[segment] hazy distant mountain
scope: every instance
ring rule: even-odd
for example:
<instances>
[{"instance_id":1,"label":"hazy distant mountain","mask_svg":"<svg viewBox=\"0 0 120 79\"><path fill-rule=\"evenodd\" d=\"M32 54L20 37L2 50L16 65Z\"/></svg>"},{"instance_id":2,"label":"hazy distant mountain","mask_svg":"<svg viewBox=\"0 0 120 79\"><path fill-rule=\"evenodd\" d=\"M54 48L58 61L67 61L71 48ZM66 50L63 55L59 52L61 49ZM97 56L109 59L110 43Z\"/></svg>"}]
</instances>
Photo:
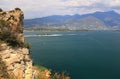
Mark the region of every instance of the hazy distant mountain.
<instances>
[{"instance_id":1,"label":"hazy distant mountain","mask_svg":"<svg viewBox=\"0 0 120 79\"><path fill-rule=\"evenodd\" d=\"M117 13L113 11L110 11L106 12L96 12L92 14L89 14L101 20L105 23L106 26L113 27L119 27L120 29L120 14Z\"/></svg>"},{"instance_id":2,"label":"hazy distant mountain","mask_svg":"<svg viewBox=\"0 0 120 79\"><path fill-rule=\"evenodd\" d=\"M116 28L119 29L120 27L120 14L117 13L113 11L110 11L106 12L97 12L89 14L81 15L76 14L72 16L68 15L63 16L59 15L55 15L41 18L29 19L25 20L25 24L24 24L27 29L28 27L32 28L30 27L35 28L64 28L72 30L104 30L112 28Z\"/></svg>"},{"instance_id":3,"label":"hazy distant mountain","mask_svg":"<svg viewBox=\"0 0 120 79\"><path fill-rule=\"evenodd\" d=\"M74 20L76 19L70 20L70 19L65 21L66 26L65 24L65 26L72 28L74 25L74 29L73 30L77 29L81 29L92 30L104 30L108 29L106 25L100 20L97 18L93 16L89 16L82 18L78 19ZM75 29L75 27L76 27L76 28Z\"/></svg>"}]
</instances>

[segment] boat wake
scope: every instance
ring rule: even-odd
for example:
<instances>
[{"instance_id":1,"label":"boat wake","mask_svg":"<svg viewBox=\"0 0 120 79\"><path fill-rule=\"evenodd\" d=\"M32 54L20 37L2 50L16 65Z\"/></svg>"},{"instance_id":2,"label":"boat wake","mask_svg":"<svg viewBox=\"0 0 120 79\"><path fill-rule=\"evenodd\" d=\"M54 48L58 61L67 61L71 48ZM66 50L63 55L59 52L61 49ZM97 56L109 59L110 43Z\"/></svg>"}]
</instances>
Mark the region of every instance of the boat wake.
<instances>
[{"instance_id":1,"label":"boat wake","mask_svg":"<svg viewBox=\"0 0 120 79\"><path fill-rule=\"evenodd\" d=\"M77 34L37 34L35 35L25 35L25 37L51 37L64 36L72 36Z\"/></svg>"},{"instance_id":2,"label":"boat wake","mask_svg":"<svg viewBox=\"0 0 120 79\"><path fill-rule=\"evenodd\" d=\"M64 36L61 34L54 34L46 35L42 35L38 34L40 35L25 35L25 37L51 37L60 36Z\"/></svg>"}]
</instances>

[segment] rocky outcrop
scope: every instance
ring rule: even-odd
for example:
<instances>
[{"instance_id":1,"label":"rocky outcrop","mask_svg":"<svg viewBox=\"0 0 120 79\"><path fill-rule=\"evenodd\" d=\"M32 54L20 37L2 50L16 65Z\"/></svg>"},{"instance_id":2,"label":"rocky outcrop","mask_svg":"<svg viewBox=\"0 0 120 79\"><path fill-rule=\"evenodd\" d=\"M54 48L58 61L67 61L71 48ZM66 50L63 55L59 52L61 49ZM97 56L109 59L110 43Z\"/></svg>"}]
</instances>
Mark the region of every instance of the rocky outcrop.
<instances>
[{"instance_id":1,"label":"rocky outcrop","mask_svg":"<svg viewBox=\"0 0 120 79\"><path fill-rule=\"evenodd\" d=\"M3 25L4 24L3 26L0 26L1 27L0 29L3 30L5 30L1 28L3 27L5 27L5 29L9 29L13 34L15 34L22 44L23 42L24 44L24 40L23 27L23 23L24 15L22 11L20 10L22 9L16 8L13 10L4 12L0 12L0 22L1 20Z\"/></svg>"},{"instance_id":2,"label":"rocky outcrop","mask_svg":"<svg viewBox=\"0 0 120 79\"><path fill-rule=\"evenodd\" d=\"M6 67L7 73L12 76L16 78L13 79L34 79L34 72L33 68L32 61L30 58L30 53L29 49L23 47L24 45L24 41L23 26L23 20L24 18L23 13L20 8L15 8L15 9L10 11L4 12L0 12L0 33L4 32L5 34L8 30L12 35L16 36L16 37L22 46L20 47L21 46L16 46L15 48L14 44L15 44L12 40L12 43L10 39L10 41L12 44L14 46L10 46L12 45L10 44L7 45L6 40L5 42L3 37L2 39L3 43L0 42L0 53L1 61L4 62L4 63ZM15 39L11 37L13 41ZM0 40L1 42L1 38Z\"/></svg>"},{"instance_id":3,"label":"rocky outcrop","mask_svg":"<svg viewBox=\"0 0 120 79\"><path fill-rule=\"evenodd\" d=\"M28 49L26 48L13 48L9 46L8 46L5 44L1 44L0 49L1 49L0 53L2 60L5 64L7 68L8 73L11 75L15 76L16 78L17 79L34 79L34 72L32 64L32 61L29 56L31 56L28 54L30 54Z\"/></svg>"}]
</instances>

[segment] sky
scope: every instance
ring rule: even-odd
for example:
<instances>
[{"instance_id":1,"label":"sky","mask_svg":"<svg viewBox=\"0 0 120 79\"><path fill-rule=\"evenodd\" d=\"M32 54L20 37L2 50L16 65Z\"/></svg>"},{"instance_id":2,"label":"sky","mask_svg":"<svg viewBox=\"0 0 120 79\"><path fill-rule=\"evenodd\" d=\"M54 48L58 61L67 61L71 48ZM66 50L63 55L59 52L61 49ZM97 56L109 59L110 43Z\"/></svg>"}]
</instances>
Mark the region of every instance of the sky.
<instances>
[{"instance_id":1,"label":"sky","mask_svg":"<svg viewBox=\"0 0 120 79\"><path fill-rule=\"evenodd\" d=\"M98 11L109 11L113 10L119 13L120 13L120 0L0 0L0 9L1 7L4 11L11 10L17 7L22 9L24 13L25 19L36 18L48 16L53 15L69 15L78 14L82 15L83 14L92 13Z\"/></svg>"}]
</instances>

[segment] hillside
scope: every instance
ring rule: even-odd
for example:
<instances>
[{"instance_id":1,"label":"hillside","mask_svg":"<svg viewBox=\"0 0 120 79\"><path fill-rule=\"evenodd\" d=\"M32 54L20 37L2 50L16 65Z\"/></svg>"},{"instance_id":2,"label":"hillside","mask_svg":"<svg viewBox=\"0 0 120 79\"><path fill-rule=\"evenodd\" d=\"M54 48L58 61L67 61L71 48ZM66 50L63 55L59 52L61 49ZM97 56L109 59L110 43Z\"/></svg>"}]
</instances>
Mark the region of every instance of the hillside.
<instances>
[{"instance_id":1,"label":"hillside","mask_svg":"<svg viewBox=\"0 0 120 79\"><path fill-rule=\"evenodd\" d=\"M100 20L97 18L93 16L87 16L89 17L80 18L82 19L72 20L68 20L64 23L67 25L64 25L70 28L68 29L74 30L79 29L92 30L99 30L97 29L102 30L107 30L108 29L104 23Z\"/></svg>"},{"instance_id":2,"label":"hillside","mask_svg":"<svg viewBox=\"0 0 120 79\"><path fill-rule=\"evenodd\" d=\"M25 28L52 28L52 29L56 28L60 28L74 30L85 30L83 29L88 30L107 30L111 28L113 29L114 28L119 29L120 27L120 14L117 13L113 11L109 11L107 12L97 12L89 14L81 15L76 14L71 16L72 15L67 15L63 16L59 15L55 15L41 18L29 19L25 20L24 22L25 22L24 24Z\"/></svg>"}]
</instances>

